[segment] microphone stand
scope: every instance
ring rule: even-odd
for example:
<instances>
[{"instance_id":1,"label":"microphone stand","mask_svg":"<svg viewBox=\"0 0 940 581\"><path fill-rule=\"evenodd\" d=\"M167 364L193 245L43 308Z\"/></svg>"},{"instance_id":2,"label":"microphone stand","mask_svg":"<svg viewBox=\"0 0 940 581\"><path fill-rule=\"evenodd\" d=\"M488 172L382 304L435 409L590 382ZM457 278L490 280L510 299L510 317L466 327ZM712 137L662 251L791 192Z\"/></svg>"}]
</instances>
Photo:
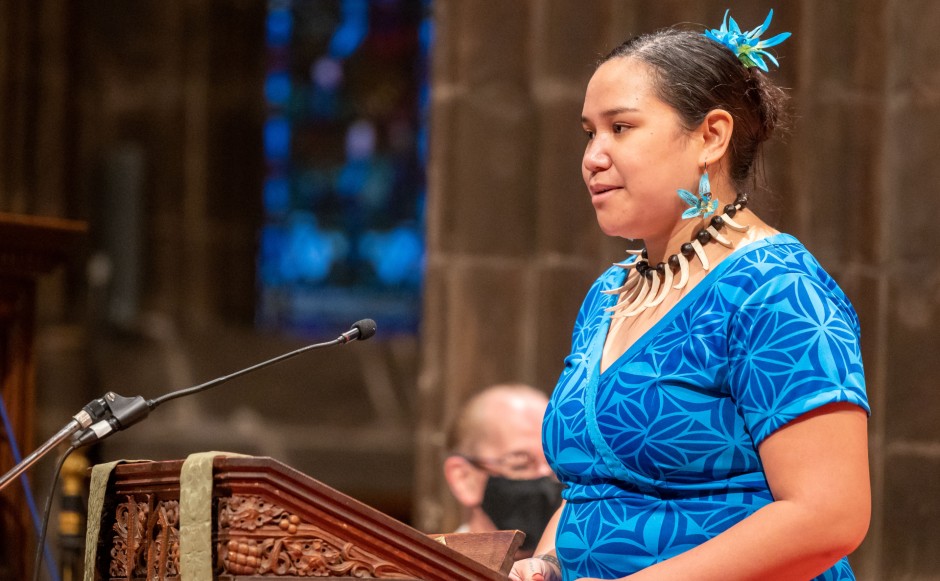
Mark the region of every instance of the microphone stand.
<instances>
[{"instance_id":1,"label":"microphone stand","mask_svg":"<svg viewBox=\"0 0 940 581\"><path fill-rule=\"evenodd\" d=\"M202 384L172 392L148 401L141 396L126 397L110 392L86 405L70 422L41 446L0 478L0 491L60 443L75 434L71 442L76 449L101 440L113 433L124 429L146 418L153 409L167 401L206 390L245 374L255 371L314 349L370 338L375 333L376 325L372 319L364 319L354 324L350 330L331 341L309 345Z\"/></svg>"},{"instance_id":2,"label":"microphone stand","mask_svg":"<svg viewBox=\"0 0 940 581\"><path fill-rule=\"evenodd\" d=\"M85 406L60 430L32 453L21 461L0 478L0 490L2 490L14 480L60 443L79 430L89 427L94 422L104 417L108 409L103 397L90 402Z\"/></svg>"}]
</instances>

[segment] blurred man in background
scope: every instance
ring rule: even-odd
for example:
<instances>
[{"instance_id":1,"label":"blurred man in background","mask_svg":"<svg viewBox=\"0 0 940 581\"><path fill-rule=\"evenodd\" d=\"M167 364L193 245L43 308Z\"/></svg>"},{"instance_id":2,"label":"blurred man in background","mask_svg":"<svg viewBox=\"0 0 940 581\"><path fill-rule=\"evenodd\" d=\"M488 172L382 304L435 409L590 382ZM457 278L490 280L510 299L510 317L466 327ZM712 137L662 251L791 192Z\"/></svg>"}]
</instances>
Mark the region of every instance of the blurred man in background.
<instances>
[{"instance_id":1,"label":"blurred man in background","mask_svg":"<svg viewBox=\"0 0 940 581\"><path fill-rule=\"evenodd\" d=\"M548 402L546 395L533 387L522 384L501 384L489 387L470 398L462 407L448 433L448 456L444 462L444 474L452 493L462 507L462 524L455 532L487 532L499 530L522 530L527 536L517 556L530 555L537 544L545 526L561 502L561 486L554 477L542 451L541 434L542 421Z\"/></svg>"}]
</instances>

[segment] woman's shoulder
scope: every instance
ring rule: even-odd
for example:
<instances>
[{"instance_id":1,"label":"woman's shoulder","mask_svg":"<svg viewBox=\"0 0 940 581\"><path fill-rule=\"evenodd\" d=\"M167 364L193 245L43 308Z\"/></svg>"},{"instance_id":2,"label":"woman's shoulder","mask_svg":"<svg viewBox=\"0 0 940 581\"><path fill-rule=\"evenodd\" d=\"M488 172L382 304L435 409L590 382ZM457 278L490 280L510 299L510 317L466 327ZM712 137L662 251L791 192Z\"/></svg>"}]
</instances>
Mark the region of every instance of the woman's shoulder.
<instances>
[{"instance_id":1,"label":"woman's shoulder","mask_svg":"<svg viewBox=\"0 0 940 581\"><path fill-rule=\"evenodd\" d=\"M794 288L813 289L812 293L820 297L827 297L855 317L850 301L835 279L831 276L810 251L794 235L779 233L747 245L727 270L724 278L741 291L742 299L749 302L762 302L772 295Z\"/></svg>"},{"instance_id":2,"label":"woman's shoulder","mask_svg":"<svg viewBox=\"0 0 940 581\"><path fill-rule=\"evenodd\" d=\"M746 245L733 255L728 273L734 275L748 275L762 282L783 275L804 275L827 282L834 281L811 252L793 235L785 233L777 233Z\"/></svg>"}]
</instances>

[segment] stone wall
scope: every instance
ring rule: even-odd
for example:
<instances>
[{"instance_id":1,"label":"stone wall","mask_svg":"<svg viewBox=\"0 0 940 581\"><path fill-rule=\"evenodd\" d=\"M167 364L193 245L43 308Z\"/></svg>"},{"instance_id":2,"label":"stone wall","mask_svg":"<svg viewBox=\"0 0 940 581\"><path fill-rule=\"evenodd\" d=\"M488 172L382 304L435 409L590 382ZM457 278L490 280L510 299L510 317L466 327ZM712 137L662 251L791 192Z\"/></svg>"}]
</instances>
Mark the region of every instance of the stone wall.
<instances>
[{"instance_id":1,"label":"stone wall","mask_svg":"<svg viewBox=\"0 0 940 581\"><path fill-rule=\"evenodd\" d=\"M592 61L628 36L680 22L704 22L717 28L726 7L749 28L760 23L770 7L776 8L773 31L793 30L795 36L778 50L783 67L773 75L792 92L793 132L768 148L764 169L768 191L757 191L754 208L773 224L803 240L844 288L859 312L872 413L870 435L874 512L869 537L852 558L861 579L940 579L938 485L940 481L940 400L932 396L936 385L940 294L938 165L930 160L940 151L940 53L934 31L940 23L940 3L921 1L752 2L528 1L436 1L436 32L430 188L428 279L422 349L416 495L417 523L434 530L452 525L455 513L438 470L446 421L462 398L491 382L516 379L550 390L558 374L577 307L591 279L622 252L622 245L603 238L594 221L578 171L583 140L577 120Z\"/></svg>"}]
</instances>

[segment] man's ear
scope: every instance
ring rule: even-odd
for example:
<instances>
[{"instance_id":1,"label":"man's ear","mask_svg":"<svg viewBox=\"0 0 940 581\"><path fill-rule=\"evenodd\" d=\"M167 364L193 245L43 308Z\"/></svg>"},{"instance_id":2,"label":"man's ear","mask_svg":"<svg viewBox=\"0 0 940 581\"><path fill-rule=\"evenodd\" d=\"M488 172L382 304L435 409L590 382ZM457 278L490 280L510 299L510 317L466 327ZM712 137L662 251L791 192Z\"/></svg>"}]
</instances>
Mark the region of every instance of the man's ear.
<instances>
[{"instance_id":1,"label":"man's ear","mask_svg":"<svg viewBox=\"0 0 940 581\"><path fill-rule=\"evenodd\" d=\"M454 455L448 457L444 462L444 474L453 495L462 506L469 508L481 506L487 477L474 467L469 461L462 457Z\"/></svg>"},{"instance_id":2,"label":"man's ear","mask_svg":"<svg viewBox=\"0 0 940 581\"><path fill-rule=\"evenodd\" d=\"M719 160L724 156L730 144L734 124L733 117L726 111L722 109L713 109L707 113L699 127L703 142L703 148L701 164L705 163L717 165Z\"/></svg>"}]
</instances>

